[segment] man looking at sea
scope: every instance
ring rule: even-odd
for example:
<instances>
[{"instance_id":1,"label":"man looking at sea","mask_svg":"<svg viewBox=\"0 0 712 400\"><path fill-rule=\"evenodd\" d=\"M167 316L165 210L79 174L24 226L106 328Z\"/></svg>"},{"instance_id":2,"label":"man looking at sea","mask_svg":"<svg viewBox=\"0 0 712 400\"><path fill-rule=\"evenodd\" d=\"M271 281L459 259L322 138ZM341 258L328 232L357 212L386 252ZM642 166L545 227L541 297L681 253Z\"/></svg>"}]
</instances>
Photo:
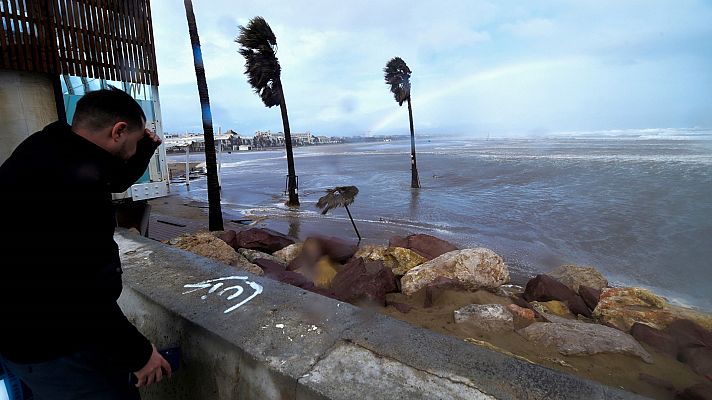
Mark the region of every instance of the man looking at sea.
<instances>
[{"instance_id":1,"label":"man looking at sea","mask_svg":"<svg viewBox=\"0 0 712 400\"><path fill-rule=\"evenodd\" d=\"M0 211L3 215L0 227L0 361L29 386L36 399L140 399L137 387L149 385L172 373L170 366L151 343L126 318L116 302L122 290L121 269L118 248L113 239L115 220L111 194L127 190L144 172L152 155L161 142L160 138L145 127L146 118L139 104L125 92L118 90L100 90L85 94L78 102L71 126L62 121L55 122L24 140L0 168ZM138 379L137 385L129 385L129 373L134 373Z\"/></svg>"}]
</instances>

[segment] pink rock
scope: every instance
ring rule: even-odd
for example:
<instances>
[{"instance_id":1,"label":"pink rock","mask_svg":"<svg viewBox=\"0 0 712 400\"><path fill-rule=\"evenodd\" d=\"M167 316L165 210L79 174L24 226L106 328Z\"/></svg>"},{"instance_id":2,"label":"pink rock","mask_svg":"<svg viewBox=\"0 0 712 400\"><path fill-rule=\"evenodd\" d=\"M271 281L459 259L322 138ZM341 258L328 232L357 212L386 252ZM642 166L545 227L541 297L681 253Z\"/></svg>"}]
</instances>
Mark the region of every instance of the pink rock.
<instances>
[{"instance_id":1,"label":"pink rock","mask_svg":"<svg viewBox=\"0 0 712 400\"><path fill-rule=\"evenodd\" d=\"M412 250L429 260L431 260L441 255L454 250L458 248L448 242L433 236L422 234L415 234L404 237L400 237L396 236L390 239L389 243L389 247L402 247Z\"/></svg>"},{"instance_id":2,"label":"pink rock","mask_svg":"<svg viewBox=\"0 0 712 400\"><path fill-rule=\"evenodd\" d=\"M257 228L253 228L236 233L234 248L236 249L243 248L256 250L271 254L295 242L287 236L277 232L265 229Z\"/></svg>"},{"instance_id":3,"label":"pink rock","mask_svg":"<svg viewBox=\"0 0 712 400\"><path fill-rule=\"evenodd\" d=\"M507 306L508 309L513 315L526 320L535 321L535 314L533 310L526 308L521 307L515 304L511 304Z\"/></svg>"},{"instance_id":4,"label":"pink rock","mask_svg":"<svg viewBox=\"0 0 712 400\"><path fill-rule=\"evenodd\" d=\"M386 303L385 298L387 293L393 292L397 291L397 287L395 277L390 268L386 267L382 262L378 261L367 262L360 258L354 258L337 273L332 282L331 289L341 300L351 303L360 303L364 301L374 303L384 307Z\"/></svg>"}]
</instances>

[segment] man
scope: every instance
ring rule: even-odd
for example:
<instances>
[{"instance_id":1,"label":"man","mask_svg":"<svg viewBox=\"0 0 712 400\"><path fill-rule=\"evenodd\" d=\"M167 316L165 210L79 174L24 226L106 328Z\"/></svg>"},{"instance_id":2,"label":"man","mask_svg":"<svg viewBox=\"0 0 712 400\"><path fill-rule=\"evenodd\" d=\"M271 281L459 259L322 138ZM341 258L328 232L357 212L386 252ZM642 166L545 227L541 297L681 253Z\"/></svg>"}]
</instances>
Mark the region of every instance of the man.
<instances>
[{"instance_id":1,"label":"man","mask_svg":"<svg viewBox=\"0 0 712 400\"><path fill-rule=\"evenodd\" d=\"M140 399L137 387L149 385L171 374L170 366L150 342L125 317L116 302L122 290L120 261L117 246L113 239L115 223L111 193L125 191L141 176L161 139L145 128L146 118L137 102L121 90L101 90L86 94L77 104L71 127L62 121L53 123L24 140L0 168L0 250L0 358L4 365L27 384L38 399ZM139 378L137 385L128 384L131 371Z\"/></svg>"}]
</instances>

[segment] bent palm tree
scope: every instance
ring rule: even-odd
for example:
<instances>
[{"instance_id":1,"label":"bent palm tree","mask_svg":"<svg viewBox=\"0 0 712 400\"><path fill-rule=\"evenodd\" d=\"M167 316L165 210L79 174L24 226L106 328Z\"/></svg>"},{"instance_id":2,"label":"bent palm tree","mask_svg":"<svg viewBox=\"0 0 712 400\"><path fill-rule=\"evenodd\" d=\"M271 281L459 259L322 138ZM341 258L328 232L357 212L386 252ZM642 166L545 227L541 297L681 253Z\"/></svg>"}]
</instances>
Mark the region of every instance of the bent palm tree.
<instances>
[{"instance_id":1,"label":"bent palm tree","mask_svg":"<svg viewBox=\"0 0 712 400\"><path fill-rule=\"evenodd\" d=\"M223 223L220 200L220 189L217 172L217 166L214 141L212 119L207 85L196 21L191 0L184 0L189 31L193 52L194 64L201 107L203 129L204 133L207 176L208 183L209 227L210 231L219 231L223 230Z\"/></svg>"},{"instance_id":2,"label":"bent palm tree","mask_svg":"<svg viewBox=\"0 0 712 400\"><path fill-rule=\"evenodd\" d=\"M316 203L316 207L322 210L322 214L326 214L330 210L337 207L343 207L345 208L352 223L354 229L360 242L361 238L352 217L348 205L353 203L358 192L358 188L354 186L343 186L325 190L327 194L321 197Z\"/></svg>"},{"instance_id":3,"label":"bent palm tree","mask_svg":"<svg viewBox=\"0 0 712 400\"><path fill-rule=\"evenodd\" d=\"M417 168L415 148L414 130L411 101L410 88L411 90L410 79L411 71L403 60L399 57L395 57L389 61L384 69L386 84L390 85L390 89L400 107L407 100L409 113L411 142L411 169L412 175L411 184L411 188L420 188L420 185Z\"/></svg>"},{"instance_id":4,"label":"bent palm tree","mask_svg":"<svg viewBox=\"0 0 712 400\"><path fill-rule=\"evenodd\" d=\"M288 206L300 206L297 191L297 179L294 164L291 135L281 79L281 68L275 53L277 45L275 36L270 27L263 18L258 16L250 20L246 27L239 26L240 34L234 41L240 45L239 53L247 60L245 64L248 81L267 107L280 106L284 130L288 167Z\"/></svg>"}]
</instances>

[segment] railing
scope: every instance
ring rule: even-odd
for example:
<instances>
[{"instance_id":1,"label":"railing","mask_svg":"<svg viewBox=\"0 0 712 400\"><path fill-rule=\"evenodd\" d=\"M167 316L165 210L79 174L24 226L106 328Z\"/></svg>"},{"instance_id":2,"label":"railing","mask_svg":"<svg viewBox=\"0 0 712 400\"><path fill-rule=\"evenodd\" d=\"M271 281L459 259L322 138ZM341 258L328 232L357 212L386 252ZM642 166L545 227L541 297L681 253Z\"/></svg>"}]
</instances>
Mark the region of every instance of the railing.
<instances>
[{"instance_id":1,"label":"railing","mask_svg":"<svg viewBox=\"0 0 712 400\"><path fill-rule=\"evenodd\" d=\"M150 5L150 0L0 0L0 68L24 71L60 74L154 85L158 84Z\"/></svg>"}]
</instances>

